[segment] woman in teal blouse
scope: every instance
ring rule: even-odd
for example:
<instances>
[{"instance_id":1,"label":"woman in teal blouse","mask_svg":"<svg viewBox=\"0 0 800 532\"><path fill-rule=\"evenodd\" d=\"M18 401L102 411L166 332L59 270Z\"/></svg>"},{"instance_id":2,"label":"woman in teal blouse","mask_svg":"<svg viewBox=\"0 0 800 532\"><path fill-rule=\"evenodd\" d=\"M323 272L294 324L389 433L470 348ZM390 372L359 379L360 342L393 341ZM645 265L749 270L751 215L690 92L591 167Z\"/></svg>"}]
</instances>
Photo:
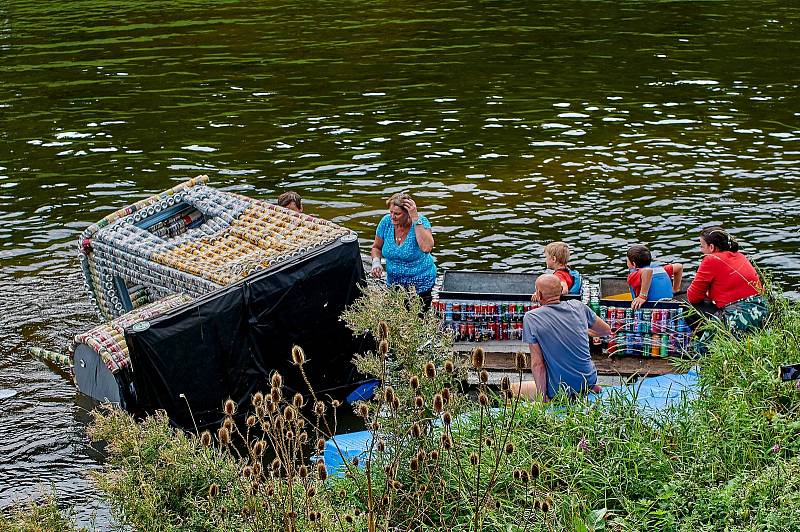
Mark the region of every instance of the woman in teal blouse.
<instances>
[{"instance_id":1,"label":"woman in teal blouse","mask_svg":"<svg viewBox=\"0 0 800 532\"><path fill-rule=\"evenodd\" d=\"M381 258L386 258L386 281L388 285L414 286L417 293L423 300L426 308L430 306L437 270L431 252L434 245L430 222L423 216L418 213L416 203L407 193L396 193L386 201L390 211L381 220L378 225L374 242L371 250L372 264L371 275L377 278L382 274Z\"/></svg>"}]
</instances>

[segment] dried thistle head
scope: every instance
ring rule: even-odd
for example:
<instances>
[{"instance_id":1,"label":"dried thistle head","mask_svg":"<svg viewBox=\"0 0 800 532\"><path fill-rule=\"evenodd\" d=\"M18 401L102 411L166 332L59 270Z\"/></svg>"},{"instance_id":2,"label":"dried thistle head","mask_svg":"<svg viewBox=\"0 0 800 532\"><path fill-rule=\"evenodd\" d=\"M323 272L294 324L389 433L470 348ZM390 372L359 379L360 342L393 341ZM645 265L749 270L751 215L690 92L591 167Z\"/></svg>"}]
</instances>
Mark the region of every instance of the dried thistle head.
<instances>
[{"instance_id":1,"label":"dried thistle head","mask_svg":"<svg viewBox=\"0 0 800 532\"><path fill-rule=\"evenodd\" d=\"M327 478L327 471L326 466L324 462L320 460L321 461L318 461L316 465L317 471L317 476L321 481L325 481Z\"/></svg>"},{"instance_id":2,"label":"dried thistle head","mask_svg":"<svg viewBox=\"0 0 800 532\"><path fill-rule=\"evenodd\" d=\"M212 441L212 437L211 432L207 430L202 433L201 432L200 440L201 444L205 447L209 447L211 445Z\"/></svg>"},{"instance_id":3,"label":"dried thistle head","mask_svg":"<svg viewBox=\"0 0 800 532\"><path fill-rule=\"evenodd\" d=\"M260 405L255 408L255 414L257 418L262 418L265 416L266 412L263 406L261 405Z\"/></svg>"},{"instance_id":4,"label":"dried thistle head","mask_svg":"<svg viewBox=\"0 0 800 532\"><path fill-rule=\"evenodd\" d=\"M471 359L471 363L474 369L479 370L483 368L485 360L485 353L483 347L476 347L472 352Z\"/></svg>"},{"instance_id":5,"label":"dried thistle head","mask_svg":"<svg viewBox=\"0 0 800 532\"><path fill-rule=\"evenodd\" d=\"M229 399L227 399L224 403L224 409L223 407L224 412L227 416L231 416L235 414L236 410L236 404L233 400Z\"/></svg>"},{"instance_id":6,"label":"dried thistle head","mask_svg":"<svg viewBox=\"0 0 800 532\"><path fill-rule=\"evenodd\" d=\"M508 376L503 376L500 383L500 388L502 391L506 391L510 390L510 380Z\"/></svg>"},{"instance_id":7,"label":"dried thistle head","mask_svg":"<svg viewBox=\"0 0 800 532\"><path fill-rule=\"evenodd\" d=\"M441 440L442 448L445 450L451 450L453 446L453 442L452 437L448 434L446 433L441 436Z\"/></svg>"},{"instance_id":8,"label":"dried thistle head","mask_svg":"<svg viewBox=\"0 0 800 532\"><path fill-rule=\"evenodd\" d=\"M418 409L422 409L424 406L424 399L422 396L418 395L415 398L415 407Z\"/></svg>"},{"instance_id":9,"label":"dried thistle head","mask_svg":"<svg viewBox=\"0 0 800 532\"><path fill-rule=\"evenodd\" d=\"M470 462L473 466L476 465L477 465L479 458L477 453L473 451L470 455L469 458Z\"/></svg>"},{"instance_id":10,"label":"dried thistle head","mask_svg":"<svg viewBox=\"0 0 800 532\"><path fill-rule=\"evenodd\" d=\"M409 380L409 385L411 389L416 390L418 389L420 384L419 379L416 375L412 375Z\"/></svg>"},{"instance_id":11,"label":"dried thistle head","mask_svg":"<svg viewBox=\"0 0 800 532\"><path fill-rule=\"evenodd\" d=\"M395 396L390 404L393 411L398 411L400 407L400 403L399 398Z\"/></svg>"},{"instance_id":12,"label":"dried thistle head","mask_svg":"<svg viewBox=\"0 0 800 532\"><path fill-rule=\"evenodd\" d=\"M444 364L444 369L446 373L450 374L454 373L455 369L454 363L450 360L446 360Z\"/></svg>"},{"instance_id":13,"label":"dried thistle head","mask_svg":"<svg viewBox=\"0 0 800 532\"><path fill-rule=\"evenodd\" d=\"M531 478L535 479L539 477L541 470L540 466L537 462L533 462L531 465L530 470L530 474Z\"/></svg>"},{"instance_id":14,"label":"dried thistle head","mask_svg":"<svg viewBox=\"0 0 800 532\"><path fill-rule=\"evenodd\" d=\"M357 455L353 457L351 461L352 465L358 467L360 461L358 455Z\"/></svg>"},{"instance_id":15,"label":"dried thistle head","mask_svg":"<svg viewBox=\"0 0 800 532\"><path fill-rule=\"evenodd\" d=\"M505 446L505 453L509 455L513 453L515 449L515 447L513 443L511 442L507 442Z\"/></svg>"},{"instance_id":16,"label":"dried thistle head","mask_svg":"<svg viewBox=\"0 0 800 532\"><path fill-rule=\"evenodd\" d=\"M367 418L369 415L369 409L367 404L363 402L362 402L358 404L357 411L358 416L362 418Z\"/></svg>"},{"instance_id":17,"label":"dried thistle head","mask_svg":"<svg viewBox=\"0 0 800 532\"><path fill-rule=\"evenodd\" d=\"M384 401L387 403L391 403L393 402L395 397L395 393L393 387L391 386L386 386L384 389Z\"/></svg>"},{"instance_id":18,"label":"dried thistle head","mask_svg":"<svg viewBox=\"0 0 800 532\"><path fill-rule=\"evenodd\" d=\"M488 396L484 392L480 392L478 396L479 404L484 407L488 406L489 402L489 400Z\"/></svg>"},{"instance_id":19,"label":"dried thistle head","mask_svg":"<svg viewBox=\"0 0 800 532\"><path fill-rule=\"evenodd\" d=\"M271 406L275 406L280 402L282 394L281 393L281 389L278 387L272 387L270 393Z\"/></svg>"},{"instance_id":20,"label":"dried thistle head","mask_svg":"<svg viewBox=\"0 0 800 532\"><path fill-rule=\"evenodd\" d=\"M287 405L284 409L283 414L283 416L287 422L290 422L295 419L295 415L296 411L295 411L294 407L290 406Z\"/></svg>"},{"instance_id":21,"label":"dried thistle head","mask_svg":"<svg viewBox=\"0 0 800 532\"><path fill-rule=\"evenodd\" d=\"M261 392L257 392L251 397L251 402L254 407L258 407L262 405L264 398L263 394Z\"/></svg>"},{"instance_id":22,"label":"dried thistle head","mask_svg":"<svg viewBox=\"0 0 800 532\"><path fill-rule=\"evenodd\" d=\"M370 430L374 432L376 432L381 429L379 428L381 427L380 423L376 420L377 421L373 421L370 425Z\"/></svg>"},{"instance_id":23,"label":"dried thistle head","mask_svg":"<svg viewBox=\"0 0 800 532\"><path fill-rule=\"evenodd\" d=\"M257 421L255 416L253 415L249 415L246 419L246 426L250 428L254 427Z\"/></svg>"},{"instance_id":24,"label":"dried thistle head","mask_svg":"<svg viewBox=\"0 0 800 532\"><path fill-rule=\"evenodd\" d=\"M271 384L273 388L281 388L283 383L282 380L282 376L276 371L272 373L271 380Z\"/></svg>"},{"instance_id":25,"label":"dried thistle head","mask_svg":"<svg viewBox=\"0 0 800 532\"><path fill-rule=\"evenodd\" d=\"M272 460L272 461L270 465L272 472L277 475L280 471L282 464L281 460L277 457Z\"/></svg>"},{"instance_id":26,"label":"dried thistle head","mask_svg":"<svg viewBox=\"0 0 800 532\"><path fill-rule=\"evenodd\" d=\"M439 452L436 450L432 450L430 453L430 458L435 461L439 459Z\"/></svg>"},{"instance_id":27,"label":"dried thistle head","mask_svg":"<svg viewBox=\"0 0 800 532\"><path fill-rule=\"evenodd\" d=\"M483 369L479 372L479 379L481 383L487 383L489 379L489 374L487 370Z\"/></svg>"},{"instance_id":28,"label":"dried thistle head","mask_svg":"<svg viewBox=\"0 0 800 532\"><path fill-rule=\"evenodd\" d=\"M325 414L326 408L326 407L323 401L316 401L314 405L314 412L315 416L320 417L321 417Z\"/></svg>"},{"instance_id":29,"label":"dried thistle head","mask_svg":"<svg viewBox=\"0 0 800 532\"><path fill-rule=\"evenodd\" d=\"M331 404L332 408L336 409L337 408L341 405L341 402L339 400L335 399L331 401Z\"/></svg>"},{"instance_id":30,"label":"dried thistle head","mask_svg":"<svg viewBox=\"0 0 800 532\"><path fill-rule=\"evenodd\" d=\"M230 430L223 426L218 431L218 440L221 444L225 445L229 445L231 441Z\"/></svg>"},{"instance_id":31,"label":"dried thistle head","mask_svg":"<svg viewBox=\"0 0 800 532\"><path fill-rule=\"evenodd\" d=\"M316 444L316 449L318 452L322 452L324 450L325 446L325 439L321 437L317 439Z\"/></svg>"},{"instance_id":32,"label":"dried thistle head","mask_svg":"<svg viewBox=\"0 0 800 532\"><path fill-rule=\"evenodd\" d=\"M292 348L291 355L292 361L295 365L300 366L304 365L306 361L304 350L298 345L294 345Z\"/></svg>"},{"instance_id":33,"label":"dried thistle head","mask_svg":"<svg viewBox=\"0 0 800 532\"><path fill-rule=\"evenodd\" d=\"M222 426L231 431L233 428L234 423L233 418L232 418L228 416L223 420L223 422Z\"/></svg>"},{"instance_id":34,"label":"dried thistle head","mask_svg":"<svg viewBox=\"0 0 800 532\"><path fill-rule=\"evenodd\" d=\"M385 450L385 441L383 438L379 438L376 443L376 448L378 452L384 452Z\"/></svg>"},{"instance_id":35,"label":"dried thistle head","mask_svg":"<svg viewBox=\"0 0 800 532\"><path fill-rule=\"evenodd\" d=\"M299 434L298 439L299 443L304 445L308 440L308 433L304 431Z\"/></svg>"},{"instance_id":36,"label":"dried thistle head","mask_svg":"<svg viewBox=\"0 0 800 532\"><path fill-rule=\"evenodd\" d=\"M316 495L316 489L314 485L310 485L306 491L306 495L309 499L313 499Z\"/></svg>"},{"instance_id":37,"label":"dried thistle head","mask_svg":"<svg viewBox=\"0 0 800 532\"><path fill-rule=\"evenodd\" d=\"M547 499L546 499L541 502L541 511L544 513L548 513L552 507L552 503Z\"/></svg>"},{"instance_id":38,"label":"dried thistle head","mask_svg":"<svg viewBox=\"0 0 800 532\"><path fill-rule=\"evenodd\" d=\"M263 440L257 440L253 445L252 451L255 456L259 457L263 455L266 449L266 442Z\"/></svg>"},{"instance_id":39,"label":"dried thistle head","mask_svg":"<svg viewBox=\"0 0 800 532\"><path fill-rule=\"evenodd\" d=\"M218 496L220 491L219 485L217 483L213 483L209 486L208 495L210 498L214 498Z\"/></svg>"},{"instance_id":40,"label":"dried thistle head","mask_svg":"<svg viewBox=\"0 0 800 532\"><path fill-rule=\"evenodd\" d=\"M413 472L417 472L419 468L419 463L418 459L415 457L411 459L409 465L410 470Z\"/></svg>"},{"instance_id":41,"label":"dried thistle head","mask_svg":"<svg viewBox=\"0 0 800 532\"><path fill-rule=\"evenodd\" d=\"M452 416L450 412L449 411L445 411L442 416L442 420L445 426L447 426L451 425L452 421Z\"/></svg>"},{"instance_id":42,"label":"dried thistle head","mask_svg":"<svg viewBox=\"0 0 800 532\"><path fill-rule=\"evenodd\" d=\"M298 476L302 479L304 479L308 477L308 469L306 465L301 465L298 470Z\"/></svg>"},{"instance_id":43,"label":"dried thistle head","mask_svg":"<svg viewBox=\"0 0 800 532\"><path fill-rule=\"evenodd\" d=\"M441 390L440 394L441 394L445 404L449 404L451 396L450 389L451 388L446 387Z\"/></svg>"},{"instance_id":44,"label":"dried thistle head","mask_svg":"<svg viewBox=\"0 0 800 532\"><path fill-rule=\"evenodd\" d=\"M388 325L385 321L381 320L378 325L378 332L379 340L388 340L390 330Z\"/></svg>"},{"instance_id":45,"label":"dried thistle head","mask_svg":"<svg viewBox=\"0 0 800 532\"><path fill-rule=\"evenodd\" d=\"M494 443L494 440L490 437L487 436L484 441L485 446L488 447L493 447Z\"/></svg>"},{"instance_id":46,"label":"dried thistle head","mask_svg":"<svg viewBox=\"0 0 800 532\"><path fill-rule=\"evenodd\" d=\"M390 484L390 485L393 490L398 490L402 489L403 485L402 484L399 480L393 480Z\"/></svg>"},{"instance_id":47,"label":"dried thistle head","mask_svg":"<svg viewBox=\"0 0 800 532\"><path fill-rule=\"evenodd\" d=\"M424 369L425 374L427 378L432 380L435 379L436 375L436 369L434 363L430 361L425 364Z\"/></svg>"},{"instance_id":48,"label":"dried thistle head","mask_svg":"<svg viewBox=\"0 0 800 532\"><path fill-rule=\"evenodd\" d=\"M516 468L513 472L513 479L519 481L521 478L521 470L517 469Z\"/></svg>"},{"instance_id":49,"label":"dried thistle head","mask_svg":"<svg viewBox=\"0 0 800 532\"><path fill-rule=\"evenodd\" d=\"M304 405L304 399L301 393L295 393L292 400L293 405L297 408L302 408Z\"/></svg>"},{"instance_id":50,"label":"dried thistle head","mask_svg":"<svg viewBox=\"0 0 800 532\"><path fill-rule=\"evenodd\" d=\"M528 367L527 361L527 357L525 353L521 351L516 353L515 360L515 367L517 371L525 371Z\"/></svg>"},{"instance_id":51,"label":"dried thistle head","mask_svg":"<svg viewBox=\"0 0 800 532\"><path fill-rule=\"evenodd\" d=\"M253 470L252 466L248 465L243 468L242 473L243 478L248 479L252 477L253 475Z\"/></svg>"},{"instance_id":52,"label":"dried thistle head","mask_svg":"<svg viewBox=\"0 0 800 532\"><path fill-rule=\"evenodd\" d=\"M433 402L433 410L438 414L442 413L444 406L444 400L441 394L438 393L434 395Z\"/></svg>"},{"instance_id":53,"label":"dried thistle head","mask_svg":"<svg viewBox=\"0 0 800 532\"><path fill-rule=\"evenodd\" d=\"M411 429L411 433L413 437L418 438L421 436L422 432L420 425L416 422L415 421L412 425Z\"/></svg>"},{"instance_id":54,"label":"dried thistle head","mask_svg":"<svg viewBox=\"0 0 800 532\"><path fill-rule=\"evenodd\" d=\"M379 353L382 357L386 357L388 353L389 349L389 344L387 340L381 340L379 343L378 347L378 351Z\"/></svg>"},{"instance_id":55,"label":"dried thistle head","mask_svg":"<svg viewBox=\"0 0 800 532\"><path fill-rule=\"evenodd\" d=\"M521 470L521 479L523 483L527 485L529 483L530 479L529 472L526 470Z\"/></svg>"}]
</instances>

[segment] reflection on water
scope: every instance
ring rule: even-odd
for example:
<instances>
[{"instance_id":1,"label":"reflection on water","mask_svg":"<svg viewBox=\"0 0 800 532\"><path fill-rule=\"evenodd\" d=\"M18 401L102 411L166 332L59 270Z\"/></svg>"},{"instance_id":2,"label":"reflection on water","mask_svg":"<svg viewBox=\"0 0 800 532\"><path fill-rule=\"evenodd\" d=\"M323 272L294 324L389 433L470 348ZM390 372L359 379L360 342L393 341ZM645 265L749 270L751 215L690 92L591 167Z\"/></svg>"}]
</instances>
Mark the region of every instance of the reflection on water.
<instances>
[{"instance_id":1,"label":"reflection on water","mask_svg":"<svg viewBox=\"0 0 800 532\"><path fill-rule=\"evenodd\" d=\"M800 282L798 234L800 159L798 7L775 1L739 2L735 11L715 3L661 2L445 2L436 4L328 2L267 7L239 1L46 3L15 0L0 5L0 269L0 295L5 316L0 327L0 506L50 480L86 508L99 507L84 471L98 466L88 454L72 386L24 353L27 345L64 350L71 335L95 324L78 276L74 240L82 228L115 209L198 173L208 173L216 185L257 197L273 197L289 187L301 193L307 210L359 231L366 250L388 194L409 189L434 225L439 267L531 271L540 267L543 244L562 239L574 246L573 264L589 274L622 272L625 247L635 242L649 243L661 259L683 261L692 269L699 259L695 235L704 224L723 223L742 239L745 251L794 291Z\"/></svg>"}]
</instances>

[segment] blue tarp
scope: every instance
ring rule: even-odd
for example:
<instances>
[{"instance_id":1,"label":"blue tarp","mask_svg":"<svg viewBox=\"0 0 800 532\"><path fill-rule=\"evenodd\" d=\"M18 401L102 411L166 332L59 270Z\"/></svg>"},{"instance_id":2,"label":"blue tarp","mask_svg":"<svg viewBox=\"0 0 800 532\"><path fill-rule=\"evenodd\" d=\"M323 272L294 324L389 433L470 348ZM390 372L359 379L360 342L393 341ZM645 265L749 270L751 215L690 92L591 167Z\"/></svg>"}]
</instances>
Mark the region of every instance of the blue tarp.
<instances>
[{"instance_id":1,"label":"blue tarp","mask_svg":"<svg viewBox=\"0 0 800 532\"><path fill-rule=\"evenodd\" d=\"M606 387L598 394L593 394L588 397L589 402L608 400L614 394L628 397L638 405L643 415L654 420L669 413L670 409L680 404L684 397L688 401L695 400L698 390L698 375L694 369L685 374L667 374L662 376L643 379L635 384ZM344 470L344 460L351 461L354 457L362 455L367 452L371 443L371 434L368 430L338 435L326 442L323 457L330 475L342 474Z\"/></svg>"}]
</instances>

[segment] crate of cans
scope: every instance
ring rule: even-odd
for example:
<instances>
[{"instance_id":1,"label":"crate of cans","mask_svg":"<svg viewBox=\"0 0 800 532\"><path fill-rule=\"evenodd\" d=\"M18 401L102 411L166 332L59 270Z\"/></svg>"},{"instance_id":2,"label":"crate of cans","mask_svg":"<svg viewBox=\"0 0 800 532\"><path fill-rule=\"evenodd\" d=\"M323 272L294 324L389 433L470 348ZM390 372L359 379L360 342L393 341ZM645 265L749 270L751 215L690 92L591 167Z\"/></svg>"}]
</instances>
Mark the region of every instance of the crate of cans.
<instances>
[{"instance_id":1,"label":"crate of cans","mask_svg":"<svg viewBox=\"0 0 800 532\"><path fill-rule=\"evenodd\" d=\"M680 302L673 300L662 300L644 303L642 307L636 310L631 309L631 298L624 278L602 278L599 287L599 292L590 299L589 306L612 328L612 335L603 340L604 351L609 355L652 357L664 358L669 357L683 357L689 354L691 331L685 320L683 307Z\"/></svg>"},{"instance_id":2,"label":"crate of cans","mask_svg":"<svg viewBox=\"0 0 800 532\"><path fill-rule=\"evenodd\" d=\"M439 300L433 302L432 307L437 316L442 320L442 328L452 332L456 342L515 341L522 341L522 323L525 313L534 308L534 304L529 301L492 301L471 299L455 300Z\"/></svg>"}]
</instances>

